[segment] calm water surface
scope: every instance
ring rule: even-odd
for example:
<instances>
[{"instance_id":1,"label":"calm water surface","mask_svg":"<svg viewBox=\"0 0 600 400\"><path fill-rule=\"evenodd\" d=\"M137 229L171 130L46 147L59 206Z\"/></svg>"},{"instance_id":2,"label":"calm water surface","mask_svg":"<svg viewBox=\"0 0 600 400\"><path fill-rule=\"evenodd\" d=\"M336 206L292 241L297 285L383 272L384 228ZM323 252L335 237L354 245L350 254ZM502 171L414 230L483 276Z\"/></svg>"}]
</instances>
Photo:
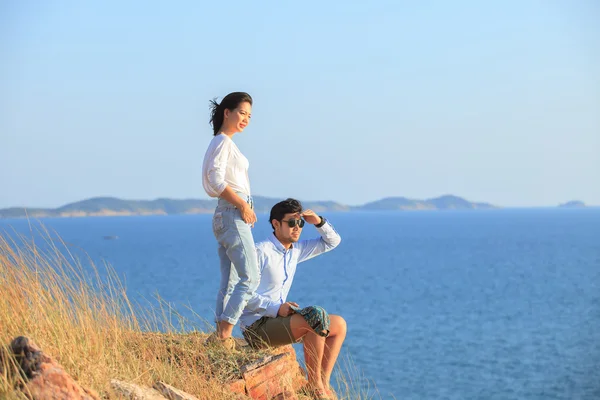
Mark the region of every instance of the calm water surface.
<instances>
[{"instance_id":1,"label":"calm water surface","mask_svg":"<svg viewBox=\"0 0 600 400\"><path fill-rule=\"evenodd\" d=\"M343 238L339 248L300 265L289 298L303 305L318 304L346 318L350 329L342 354L344 368L352 368L352 379L365 390L376 387L382 399L600 399L600 209L531 209L482 211L325 213ZM192 216L43 219L44 226L57 231L74 253L86 252L97 263L110 262L125 283L131 299L151 299L157 293L187 316L194 318L187 305L204 320L211 321L218 279L218 260L209 215ZM0 220L0 230L29 233L29 224L23 220ZM264 239L269 233L266 215L259 215L254 239ZM312 225L303 232L303 239L317 234ZM117 240L106 240L104 236L118 236Z\"/></svg>"}]
</instances>

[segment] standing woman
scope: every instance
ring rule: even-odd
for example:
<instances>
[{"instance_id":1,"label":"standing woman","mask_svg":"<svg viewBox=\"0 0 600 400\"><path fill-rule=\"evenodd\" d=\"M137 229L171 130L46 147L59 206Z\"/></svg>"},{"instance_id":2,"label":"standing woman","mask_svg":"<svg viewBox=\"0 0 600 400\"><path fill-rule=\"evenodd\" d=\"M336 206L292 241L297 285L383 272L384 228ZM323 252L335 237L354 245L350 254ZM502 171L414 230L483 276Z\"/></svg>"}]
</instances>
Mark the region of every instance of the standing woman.
<instances>
[{"instance_id":1,"label":"standing woman","mask_svg":"<svg viewBox=\"0 0 600 400\"><path fill-rule=\"evenodd\" d=\"M240 151L232 139L235 134L243 131L250 121L252 108L252 99L249 94L242 92L233 92L224 97L219 105L215 100L211 101L211 122L215 136L211 141L204 157L202 174L204 190L211 197L218 197L218 201L212 222L213 232L218 243L221 276L215 311L216 316L217 332L210 337L209 342L218 342L228 349L235 349L235 343L232 337L232 331L248 301L258 286L259 272L255 247L251 229L257 220L253 207L248 174L249 161Z\"/></svg>"}]
</instances>

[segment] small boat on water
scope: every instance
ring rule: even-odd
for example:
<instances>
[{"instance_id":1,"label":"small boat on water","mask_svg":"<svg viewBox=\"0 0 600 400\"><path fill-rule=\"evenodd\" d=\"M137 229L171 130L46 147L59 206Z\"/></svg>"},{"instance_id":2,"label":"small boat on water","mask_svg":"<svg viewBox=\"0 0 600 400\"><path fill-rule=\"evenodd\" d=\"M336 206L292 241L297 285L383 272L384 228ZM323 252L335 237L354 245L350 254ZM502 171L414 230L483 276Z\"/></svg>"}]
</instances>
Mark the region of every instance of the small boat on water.
<instances>
[{"instance_id":1,"label":"small boat on water","mask_svg":"<svg viewBox=\"0 0 600 400\"><path fill-rule=\"evenodd\" d=\"M110 235L108 236L104 236L102 237L106 240L114 240L118 239L118 236L114 235Z\"/></svg>"}]
</instances>

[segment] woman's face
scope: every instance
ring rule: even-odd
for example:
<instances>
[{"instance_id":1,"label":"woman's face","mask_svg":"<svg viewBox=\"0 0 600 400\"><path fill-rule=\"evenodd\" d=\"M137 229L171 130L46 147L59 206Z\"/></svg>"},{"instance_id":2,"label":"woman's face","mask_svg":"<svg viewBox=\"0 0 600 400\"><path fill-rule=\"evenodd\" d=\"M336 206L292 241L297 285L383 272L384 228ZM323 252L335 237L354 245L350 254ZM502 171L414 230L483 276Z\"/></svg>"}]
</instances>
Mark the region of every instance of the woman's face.
<instances>
[{"instance_id":1,"label":"woman's face","mask_svg":"<svg viewBox=\"0 0 600 400\"><path fill-rule=\"evenodd\" d=\"M224 127L223 131L226 133L242 132L249 123L251 118L252 107L250 103L246 102L241 102L236 109L232 110L225 109L224 114Z\"/></svg>"}]
</instances>

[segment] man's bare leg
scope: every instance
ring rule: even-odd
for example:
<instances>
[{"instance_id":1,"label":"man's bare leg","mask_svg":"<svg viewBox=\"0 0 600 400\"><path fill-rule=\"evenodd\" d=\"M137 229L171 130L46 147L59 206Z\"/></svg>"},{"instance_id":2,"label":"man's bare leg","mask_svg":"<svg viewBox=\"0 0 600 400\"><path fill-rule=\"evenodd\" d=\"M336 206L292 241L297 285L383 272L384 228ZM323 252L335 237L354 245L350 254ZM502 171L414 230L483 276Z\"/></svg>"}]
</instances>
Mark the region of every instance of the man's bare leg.
<instances>
[{"instance_id":1,"label":"man's bare leg","mask_svg":"<svg viewBox=\"0 0 600 400\"><path fill-rule=\"evenodd\" d=\"M325 338L320 336L313 331L302 316L295 314L290 321L290 325L294 339L296 340L303 338L304 355L308 374L308 382L310 387L314 390L325 392L325 388L323 385L321 370L321 365L325 348Z\"/></svg>"},{"instance_id":2,"label":"man's bare leg","mask_svg":"<svg viewBox=\"0 0 600 400\"><path fill-rule=\"evenodd\" d=\"M304 337L303 341L305 361L307 367L308 377L308 382L313 389L326 390L322 383L321 363L323 358L325 343L325 338L313 332L308 332Z\"/></svg>"},{"instance_id":3,"label":"man's bare leg","mask_svg":"<svg viewBox=\"0 0 600 400\"><path fill-rule=\"evenodd\" d=\"M336 362L346 335L347 329L346 321L340 316L334 315L330 315L330 333L326 340L321 367L322 371L321 376L325 389L330 390L330 381L333 369Z\"/></svg>"}]
</instances>

